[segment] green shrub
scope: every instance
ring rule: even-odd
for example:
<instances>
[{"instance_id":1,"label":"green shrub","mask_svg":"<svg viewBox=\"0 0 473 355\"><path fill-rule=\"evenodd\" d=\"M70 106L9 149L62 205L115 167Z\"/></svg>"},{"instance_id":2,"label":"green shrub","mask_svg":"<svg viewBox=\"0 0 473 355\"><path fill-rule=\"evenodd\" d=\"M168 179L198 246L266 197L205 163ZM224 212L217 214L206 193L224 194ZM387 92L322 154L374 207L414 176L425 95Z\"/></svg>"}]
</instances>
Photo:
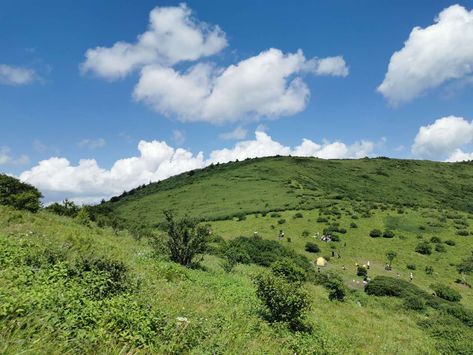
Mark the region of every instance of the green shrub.
<instances>
[{"instance_id":1,"label":"green shrub","mask_svg":"<svg viewBox=\"0 0 473 355\"><path fill-rule=\"evenodd\" d=\"M469 234L470 233L466 230L458 230L456 233L457 235L462 236L468 236Z\"/></svg>"},{"instance_id":2,"label":"green shrub","mask_svg":"<svg viewBox=\"0 0 473 355\"><path fill-rule=\"evenodd\" d=\"M409 296L404 300L404 304L403 304L405 308L417 311L421 311L425 310L426 306L426 303L424 299L420 297L416 296Z\"/></svg>"},{"instance_id":3,"label":"green shrub","mask_svg":"<svg viewBox=\"0 0 473 355\"><path fill-rule=\"evenodd\" d=\"M234 249L233 253L238 256L238 263L249 264L251 263L263 266L269 266L276 261L286 258L290 258L298 265L305 270L308 270L311 266L310 262L305 256L298 254L291 249L285 247L276 241L257 238L238 237L229 241L224 249Z\"/></svg>"},{"instance_id":4,"label":"green shrub","mask_svg":"<svg viewBox=\"0 0 473 355\"><path fill-rule=\"evenodd\" d=\"M294 214L293 218L296 219L298 219L303 218L303 214L299 212L295 214Z\"/></svg>"},{"instance_id":5,"label":"green shrub","mask_svg":"<svg viewBox=\"0 0 473 355\"><path fill-rule=\"evenodd\" d=\"M306 272L292 260L288 258L284 258L271 264L271 270L274 275L285 278L289 282L302 282L306 280Z\"/></svg>"},{"instance_id":6,"label":"green shrub","mask_svg":"<svg viewBox=\"0 0 473 355\"><path fill-rule=\"evenodd\" d=\"M286 322L292 330L297 330L301 328L304 315L310 308L310 304L308 294L299 287L294 287L294 284L288 282L283 278L265 273L258 276L255 280L257 297L261 300L267 311L267 319L271 322Z\"/></svg>"},{"instance_id":7,"label":"green shrub","mask_svg":"<svg viewBox=\"0 0 473 355\"><path fill-rule=\"evenodd\" d=\"M56 202L46 207L45 210L62 216L75 217L81 208L78 206L73 202L66 199L62 203L62 204Z\"/></svg>"},{"instance_id":8,"label":"green shrub","mask_svg":"<svg viewBox=\"0 0 473 355\"><path fill-rule=\"evenodd\" d=\"M433 243L440 243L442 242L441 238L437 237L438 236L434 236L430 238L430 242Z\"/></svg>"},{"instance_id":9,"label":"green shrub","mask_svg":"<svg viewBox=\"0 0 473 355\"><path fill-rule=\"evenodd\" d=\"M358 225L356 223L352 222L350 224L350 228L358 228Z\"/></svg>"},{"instance_id":10,"label":"green shrub","mask_svg":"<svg viewBox=\"0 0 473 355\"><path fill-rule=\"evenodd\" d=\"M425 269L425 273L428 275L432 275L434 271L433 267L431 266L426 266Z\"/></svg>"},{"instance_id":11,"label":"green shrub","mask_svg":"<svg viewBox=\"0 0 473 355\"><path fill-rule=\"evenodd\" d=\"M202 226L198 226L197 221L186 217L176 221L172 212L170 211L165 211L164 213L166 221L166 229L168 237L168 244L171 260L180 264L188 267L192 265L193 260L196 255L201 254L206 251L207 243L208 229Z\"/></svg>"},{"instance_id":12,"label":"green shrub","mask_svg":"<svg viewBox=\"0 0 473 355\"><path fill-rule=\"evenodd\" d=\"M307 230L305 230L302 232L302 236L304 237L308 237L310 234L311 233Z\"/></svg>"},{"instance_id":13,"label":"green shrub","mask_svg":"<svg viewBox=\"0 0 473 355\"><path fill-rule=\"evenodd\" d=\"M418 244L415 249L416 252L425 255L430 255L432 252L432 248L430 244L426 242L422 242Z\"/></svg>"},{"instance_id":14,"label":"green shrub","mask_svg":"<svg viewBox=\"0 0 473 355\"><path fill-rule=\"evenodd\" d=\"M435 292L436 296L437 296L445 300L453 302L458 302L460 301L462 297L461 297L460 293L453 289L448 286L437 283L431 285L430 288Z\"/></svg>"},{"instance_id":15,"label":"green shrub","mask_svg":"<svg viewBox=\"0 0 473 355\"><path fill-rule=\"evenodd\" d=\"M79 211L75 217L75 219L78 223L83 225L86 226L90 226L91 221L90 216L87 209L88 208L82 207Z\"/></svg>"},{"instance_id":16,"label":"green shrub","mask_svg":"<svg viewBox=\"0 0 473 355\"><path fill-rule=\"evenodd\" d=\"M41 204L40 200L43 196L36 188L29 184L20 182L18 179L4 174L0 174L0 205L10 206L19 210L26 210L32 212L36 212L41 208Z\"/></svg>"},{"instance_id":17,"label":"green shrub","mask_svg":"<svg viewBox=\"0 0 473 355\"><path fill-rule=\"evenodd\" d=\"M280 225L287 223L286 222L286 220L284 219L280 219L276 222Z\"/></svg>"},{"instance_id":18,"label":"green shrub","mask_svg":"<svg viewBox=\"0 0 473 355\"><path fill-rule=\"evenodd\" d=\"M450 246L455 246L456 244L457 243L453 240L446 240L445 243L446 244Z\"/></svg>"},{"instance_id":19,"label":"green shrub","mask_svg":"<svg viewBox=\"0 0 473 355\"><path fill-rule=\"evenodd\" d=\"M416 270L416 265L414 264L407 264L407 268L410 270Z\"/></svg>"},{"instance_id":20,"label":"green shrub","mask_svg":"<svg viewBox=\"0 0 473 355\"><path fill-rule=\"evenodd\" d=\"M390 230L386 230L385 232L384 230L383 237L384 238L393 238L394 236L394 232Z\"/></svg>"},{"instance_id":21,"label":"green shrub","mask_svg":"<svg viewBox=\"0 0 473 355\"><path fill-rule=\"evenodd\" d=\"M278 213L274 212L270 214L270 217L273 218L278 218L282 216Z\"/></svg>"},{"instance_id":22,"label":"green shrub","mask_svg":"<svg viewBox=\"0 0 473 355\"><path fill-rule=\"evenodd\" d=\"M327 223L328 221L328 219L324 217L318 217L316 221L318 223Z\"/></svg>"},{"instance_id":23,"label":"green shrub","mask_svg":"<svg viewBox=\"0 0 473 355\"><path fill-rule=\"evenodd\" d=\"M357 266L357 276L366 277L367 277L368 273L368 271L365 267L361 266Z\"/></svg>"},{"instance_id":24,"label":"green shrub","mask_svg":"<svg viewBox=\"0 0 473 355\"><path fill-rule=\"evenodd\" d=\"M462 261L457 267L458 272L464 274L469 274L473 272L473 253L472 251L472 255Z\"/></svg>"},{"instance_id":25,"label":"green shrub","mask_svg":"<svg viewBox=\"0 0 473 355\"><path fill-rule=\"evenodd\" d=\"M369 234L371 236L369 237L376 238L381 237L383 233L382 234L381 230L377 229L372 229L374 230L371 230Z\"/></svg>"},{"instance_id":26,"label":"green shrub","mask_svg":"<svg viewBox=\"0 0 473 355\"><path fill-rule=\"evenodd\" d=\"M435 250L438 252L446 252L446 249L444 245L442 244L436 244L435 246Z\"/></svg>"},{"instance_id":27,"label":"green shrub","mask_svg":"<svg viewBox=\"0 0 473 355\"><path fill-rule=\"evenodd\" d=\"M305 251L312 253L316 253L320 252L320 250L319 246L315 243L311 242L307 242L305 245Z\"/></svg>"}]
</instances>

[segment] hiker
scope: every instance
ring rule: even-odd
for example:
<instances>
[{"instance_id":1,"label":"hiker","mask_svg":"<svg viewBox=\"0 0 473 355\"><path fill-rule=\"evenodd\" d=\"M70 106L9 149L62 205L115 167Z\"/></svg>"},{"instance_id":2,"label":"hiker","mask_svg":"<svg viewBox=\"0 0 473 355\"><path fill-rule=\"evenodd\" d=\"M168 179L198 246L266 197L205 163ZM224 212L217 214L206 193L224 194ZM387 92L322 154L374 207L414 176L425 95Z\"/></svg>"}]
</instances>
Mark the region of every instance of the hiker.
<instances>
[{"instance_id":1,"label":"hiker","mask_svg":"<svg viewBox=\"0 0 473 355\"><path fill-rule=\"evenodd\" d=\"M367 266L367 269L370 269L370 261L367 261L367 265L366 263Z\"/></svg>"},{"instance_id":2,"label":"hiker","mask_svg":"<svg viewBox=\"0 0 473 355\"><path fill-rule=\"evenodd\" d=\"M413 274L411 271L410 276L410 280L412 283L413 279Z\"/></svg>"},{"instance_id":3,"label":"hiker","mask_svg":"<svg viewBox=\"0 0 473 355\"><path fill-rule=\"evenodd\" d=\"M279 234L279 239L283 239L285 235L282 229L281 231L280 229Z\"/></svg>"}]
</instances>

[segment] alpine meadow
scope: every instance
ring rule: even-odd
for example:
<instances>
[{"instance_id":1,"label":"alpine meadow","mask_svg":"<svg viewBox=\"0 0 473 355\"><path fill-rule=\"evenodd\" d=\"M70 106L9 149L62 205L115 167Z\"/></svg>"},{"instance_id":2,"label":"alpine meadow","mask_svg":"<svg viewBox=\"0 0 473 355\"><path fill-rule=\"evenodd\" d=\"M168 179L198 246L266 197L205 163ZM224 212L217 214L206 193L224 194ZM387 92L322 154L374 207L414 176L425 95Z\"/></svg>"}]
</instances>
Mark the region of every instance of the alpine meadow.
<instances>
[{"instance_id":1,"label":"alpine meadow","mask_svg":"<svg viewBox=\"0 0 473 355\"><path fill-rule=\"evenodd\" d=\"M0 354L473 354L473 48L473 5L472 1L343 1L188 1L85 1L71 3L55 0L33 3L21 0L0 4L0 42L5 50L0 59Z\"/></svg>"}]
</instances>

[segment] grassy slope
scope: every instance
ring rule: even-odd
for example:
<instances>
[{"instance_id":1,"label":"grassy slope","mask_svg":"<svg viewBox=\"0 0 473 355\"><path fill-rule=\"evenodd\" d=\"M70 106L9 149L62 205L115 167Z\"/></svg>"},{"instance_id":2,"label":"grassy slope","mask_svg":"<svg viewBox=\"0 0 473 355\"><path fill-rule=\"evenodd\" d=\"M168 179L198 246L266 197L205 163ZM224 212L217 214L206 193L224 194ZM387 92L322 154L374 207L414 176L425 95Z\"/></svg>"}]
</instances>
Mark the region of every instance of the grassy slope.
<instances>
[{"instance_id":1,"label":"grassy slope","mask_svg":"<svg viewBox=\"0 0 473 355\"><path fill-rule=\"evenodd\" d=\"M153 225L162 220L162 209L174 209L177 213L213 219L236 214L240 212L249 213L259 211L283 209L310 209L325 205L335 198L343 198L355 200L419 205L429 207L444 207L473 212L473 163L459 163L455 164L421 161L385 159L337 160L331 161L309 158L274 157L250 160L215 166L198 171L182 174L159 183L154 183L138 189L114 202L109 202L105 204L121 217L129 221Z\"/></svg>"},{"instance_id":2,"label":"grassy slope","mask_svg":"<svg viewBox=\"0 0 473 355\"><path fill-rule=\"evenodd\" d=\"M243 348L249 353L304 353L308 352L341 353L435 353L434 340L416 326L416 322L426 316L399 310L399 300L368 297L362 293L353 295L344 303L328 302L326 291L320 287L307 284L313 306L309 318L314 327L313 334L292 334L282 328L273 328L260 318L251 277L261 270L255 266L238 266L232 274L224 273L215 257L207 256L204 262L205 270L188 270L169 262L153 258L149 247L144 241L136 241L123 232L116 235L110 230L81 226L71 220L43 213L37 215L9 210L0 206L0 246L2 250L0 261L0 296L2 303L0 318L0 353L62 353L66 352L113 353L132 351L168 353L240 353ZM79 308L74 308L75 299L63 283L68 275L58 275L60 262L32 267L8 263L8 255L23 253L32 256L47 250L64 251L65 262L91 256L122 261L127 265L134 280L140 280L139 287L130 293L120 294L98 302L83 296ZM155 342L151 341L144 345L131 345L134 338L125 332L134 330L135 322L132 305L144 305L147 310L145 316L157 311L162 314L167 325L165 334L158 334ZM100 319L90 320L82 330L73 327L78 318L82 323L87 315L99 314L104 307L107 314L120 314L110 324L100 325ZM53 323L65 309L56 304L59 298L69 310L59 323ZM183 329L175 319L185 315L191 322Z\"/></svg>"}]
</instances>

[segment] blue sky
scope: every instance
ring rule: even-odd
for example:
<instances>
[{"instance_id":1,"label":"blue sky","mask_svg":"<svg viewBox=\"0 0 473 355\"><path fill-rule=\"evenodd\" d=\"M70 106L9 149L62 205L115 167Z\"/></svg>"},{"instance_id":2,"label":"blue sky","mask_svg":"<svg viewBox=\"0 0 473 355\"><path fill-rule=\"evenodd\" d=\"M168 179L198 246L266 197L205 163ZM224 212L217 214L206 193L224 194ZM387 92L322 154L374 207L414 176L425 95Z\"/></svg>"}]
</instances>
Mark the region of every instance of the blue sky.
<instances>
[{"instance_id":1,"label":"blue sky","mask_svg":"<svg viewBox=\"0 0 473 355\"><path fill-rule=\"evenodd\" d=\"M0 171L16 175L40 188L49 200L71 197L85 201L93 201L149 180L158 180L187 169L205 166L211 162L278 153L309 155L325 158L354 158L365 155L442 160L473 160L473 1L277 1L188 1L185 6L173 1L39 1L3 0L0 6L0 119ZM170 43L165 45L160 36L150 48L137 43L137 36L147 32L153 8L156 12L156 32L164 25L166 8L183 17L183 23L170 23ZM121 40L139 57L126 72L113 71L114 64L130 62L112 47ZM258 64L267 58L276 66L258 80ZM208 83L194 88L186 75L195 68L194 74ZM203 43L188 41L186 25L202 35ZM92 159L96 164L80 166L80 159ZM415 27L422 29L418 36L409 36ZM376 90L387 77L385 91ZM192 99L203 86L206 93ZM229 75L232 68L240 69L234 76ZM139 141L148 148L138 151ZM217 38L215 43L208 39L211 34ZM102 191L104 184L115 187ZM260 92L270 92L275 91L259 98ZM303 138L311 141L302 147Z\"/></svg>"}]
</instances>

